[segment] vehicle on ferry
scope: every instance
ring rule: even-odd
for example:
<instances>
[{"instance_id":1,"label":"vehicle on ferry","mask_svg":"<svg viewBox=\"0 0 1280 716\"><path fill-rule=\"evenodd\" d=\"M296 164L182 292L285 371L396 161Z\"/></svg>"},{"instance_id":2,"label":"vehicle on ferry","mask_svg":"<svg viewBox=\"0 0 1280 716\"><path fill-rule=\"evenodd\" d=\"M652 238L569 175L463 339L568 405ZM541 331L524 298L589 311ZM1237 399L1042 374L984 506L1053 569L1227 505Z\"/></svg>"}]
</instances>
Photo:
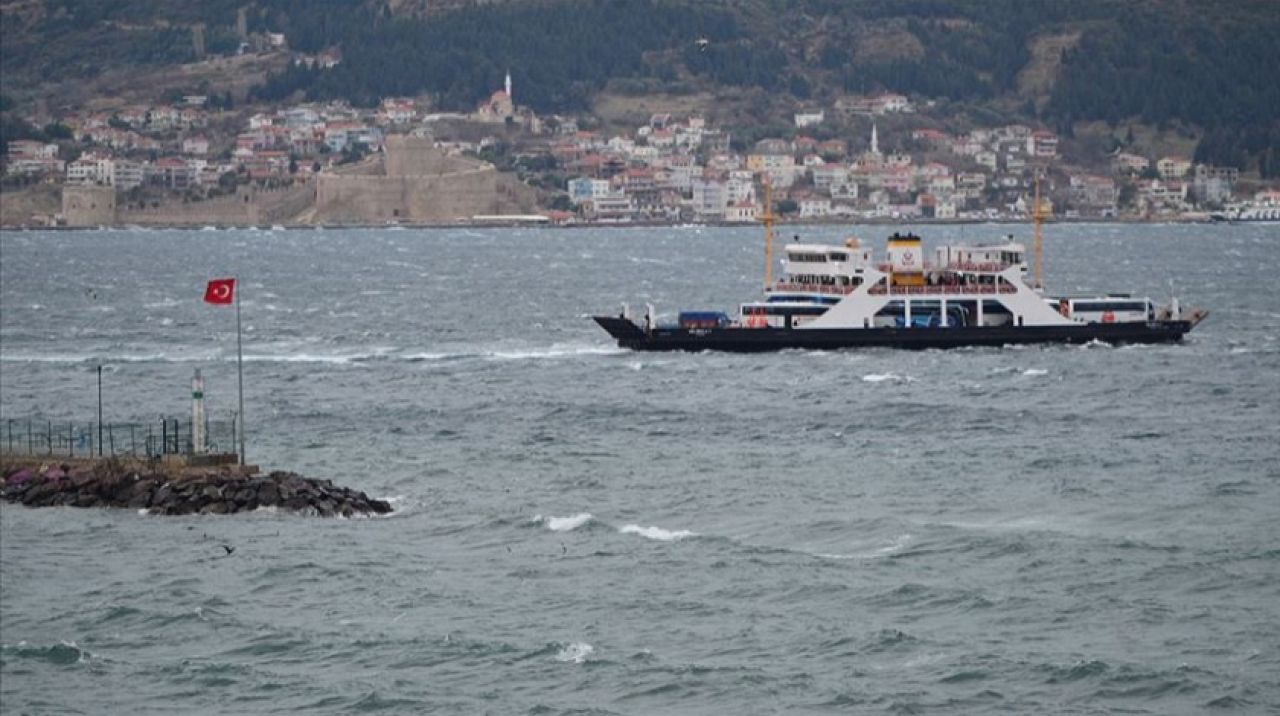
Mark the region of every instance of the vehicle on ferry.
<instances>
[{"instance_id":1,"label":"vehicle on ferry","mask_svg":"<svg viewBox=\"0 0 1280 716\"><path fill-rule=\"evenodd\" d=\"M943 348L964 346L1062 342L1154 343L1178 341L1207 315L1206 310L1182 310L1176 298L1159 307L1150 299L1116 294L1100 296L1052 296L1044 293L1037 275L1030 282L1026 248L1010 236L991 244L939 246L927 260L921 236L894 232L889 238L882 258L852 237L842 247L797 242L784 246L783 277L775 283L768 279L772 261L766 248L766 289L762 299L741 304L734 319L723 313L687 312L676 325L658 325L650 305L642 323L631 319L625 306L620 316L595 316L595 320L624 347L639 350L692 350L763 351L790 348L835 349L853 347Z\"/></svg>"}]
</instances>

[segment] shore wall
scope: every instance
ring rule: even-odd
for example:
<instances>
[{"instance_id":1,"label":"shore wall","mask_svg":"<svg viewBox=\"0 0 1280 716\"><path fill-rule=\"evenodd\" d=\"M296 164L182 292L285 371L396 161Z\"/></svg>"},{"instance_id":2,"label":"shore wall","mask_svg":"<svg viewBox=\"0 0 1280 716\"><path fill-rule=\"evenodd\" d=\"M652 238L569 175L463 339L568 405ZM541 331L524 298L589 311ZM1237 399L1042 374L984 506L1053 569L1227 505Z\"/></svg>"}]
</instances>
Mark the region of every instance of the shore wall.
<instances>
[{"instance_id":1,"label":"shore wall","mask_svg":"<svg viewBox=\"0 0 1280 716\"><path fill-rule=\"evenodd\" d=\"M116 223L150 226L227 226L253 226L276 223L286 223L312 206L314 199L314 187L307 185L299 187L260 190L241 188L235 195L188 203L167 203L155 208L123 209L117 211Z\"/></svg>"}]
</instances>

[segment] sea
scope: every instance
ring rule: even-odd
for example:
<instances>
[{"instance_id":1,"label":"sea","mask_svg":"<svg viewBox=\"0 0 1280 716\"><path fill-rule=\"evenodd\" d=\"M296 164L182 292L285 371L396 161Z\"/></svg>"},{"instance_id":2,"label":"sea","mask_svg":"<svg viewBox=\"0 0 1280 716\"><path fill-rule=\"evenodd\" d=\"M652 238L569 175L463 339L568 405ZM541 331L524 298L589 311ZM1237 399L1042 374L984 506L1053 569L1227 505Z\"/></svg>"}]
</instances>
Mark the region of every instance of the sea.
<instances>
[{"instance_id":1,"label":"sea","mask_svg":"<svg viewBox=\"0 0 1280 716\"><path fill-rule=\"evenodd\" d=\"M0 235L0 421L94 421L100 365L105 421L141 421L189 414L192 372L202 370L209 416L228 418L237 406L236 308L201 301L209 278L239 279L247 460L262 467L327 479L391 501L396 511L383 518L325 519L263 510L229 516L164 517L124 510L0 506L0 710L7 714L987 714L1280 714L1280 225L1051 224L1045 227L1044 283L1054 293L1131 292L1211 312L1180 345L1015 347L906 352L888 349L731 354L635 352L619 349L589 316L654 308L662 321L685 309L733 310L761 294L765 247L758 227L7 231ZM782 227L782 241L841 242L852 235L879 249L890 230L919 229L927 244L1032 238L1026 225Z\"/></svg>"}]
</instances>

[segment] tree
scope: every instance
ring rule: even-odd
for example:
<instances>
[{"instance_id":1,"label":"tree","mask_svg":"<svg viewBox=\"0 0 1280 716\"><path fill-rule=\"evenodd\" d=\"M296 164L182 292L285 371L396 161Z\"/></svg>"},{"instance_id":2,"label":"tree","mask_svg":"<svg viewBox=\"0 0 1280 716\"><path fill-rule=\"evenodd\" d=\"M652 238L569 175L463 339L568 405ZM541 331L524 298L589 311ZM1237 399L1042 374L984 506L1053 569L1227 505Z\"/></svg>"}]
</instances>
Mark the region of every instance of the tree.
<instances>
[{"instance_id":1,"label":"tree","mask_svg":"<svg viewBox=\"0 0 1280 716\"><path fill-rule=\"evenodd\" d=\"M74 135L71 129L67 126L59 122L54 122L44 126L44 134L51 140L70 140L74 139Z\"/></svg>"}]
</instances>

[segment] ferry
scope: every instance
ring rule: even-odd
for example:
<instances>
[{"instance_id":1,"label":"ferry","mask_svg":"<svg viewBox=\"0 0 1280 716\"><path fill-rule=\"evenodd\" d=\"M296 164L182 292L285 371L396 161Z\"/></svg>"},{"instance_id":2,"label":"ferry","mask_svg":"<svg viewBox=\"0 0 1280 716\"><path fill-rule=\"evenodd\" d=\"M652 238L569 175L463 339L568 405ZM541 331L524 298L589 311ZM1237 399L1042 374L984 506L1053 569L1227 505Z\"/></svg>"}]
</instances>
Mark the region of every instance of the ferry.
<instances>
[{"instance_id":1,"label":"ferry","mask_svg":"<svg viewBox=\"0 0 1280 716\"><path fill-rule=\"evenodd\" d=\"M766 215L766 274L764 298L741 304L734 316L720 311L684 311L673 324L659 323L650 304L641 319L633 318L625 304L620 314L592 317L624 348L646 351L666 350L752 352L786 349L834 349L873 347L917 349L1047 343L1150 343L1177 342L1209 314L1203 309L1183 309L1176 297L1159 306L1151 298L1120 294L1080 296L1045 294L1039 278L1042 253L1037 220L1036 273L1030 279L1026 247L1009 236L989 244L939 246L928 259L920 236L909 233L893 233L881 258L853 237L840 246L795 242L784 246L783 275L776 283L771 280L772 217Z\"/></svg>"}]
</instances>

